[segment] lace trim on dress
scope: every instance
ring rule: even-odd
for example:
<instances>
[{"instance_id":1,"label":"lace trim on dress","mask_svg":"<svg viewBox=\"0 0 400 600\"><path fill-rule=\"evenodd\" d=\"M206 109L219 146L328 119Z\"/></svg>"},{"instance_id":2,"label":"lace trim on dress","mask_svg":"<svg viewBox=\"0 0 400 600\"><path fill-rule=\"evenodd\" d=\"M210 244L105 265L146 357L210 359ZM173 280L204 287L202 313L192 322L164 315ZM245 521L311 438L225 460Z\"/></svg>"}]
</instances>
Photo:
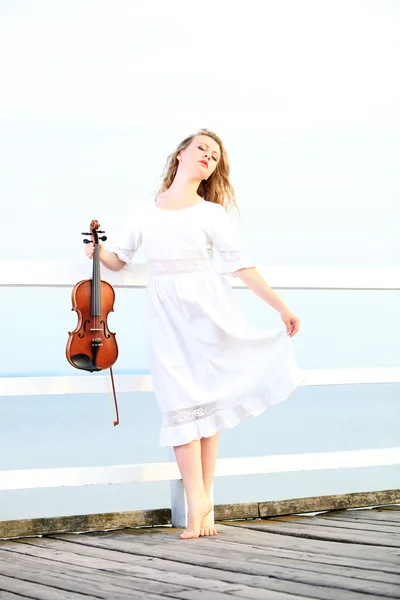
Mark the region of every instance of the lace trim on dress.
<instances>
[{"instance_id":1,"label":"lace trim on dress","mask_svg":"<svg viewBox=\"0 0 400 600\"><path fill-rule=\"evenodd\" d=\"M210 266L210 262L208 258L192 258L188 259L171 259L163 261L150 260L149 265L150 275L176 274L197 272L206 270Z\"/></svg>"},{"instance_id":2,"label":"lace trim on dress","mask_svg":"<svg viewBox=\"0 0 400 600\"><path fill-rule=\"evenodd\" d=\"M186 424L212 415L216 412L217 408L217 400L204 404L198 405L194 407L172 411L165 414L168 426L172 426Z\"/></svg>"}]
</instances>

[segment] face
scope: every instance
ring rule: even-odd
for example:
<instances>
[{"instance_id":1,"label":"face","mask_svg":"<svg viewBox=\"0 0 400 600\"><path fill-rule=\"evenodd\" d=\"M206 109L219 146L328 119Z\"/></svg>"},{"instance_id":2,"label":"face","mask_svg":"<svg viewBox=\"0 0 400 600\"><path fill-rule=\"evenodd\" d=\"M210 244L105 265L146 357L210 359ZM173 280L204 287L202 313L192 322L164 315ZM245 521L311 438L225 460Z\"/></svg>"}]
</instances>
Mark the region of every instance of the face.
<instances>
[{"instance_id":1,"label":"face","mask_svg":"<svg viewBox=\"0 0 400 600\"><path fill-rule=\"evenodd\" d=\"M181 166L190 171L193 176L201 180L208 179L215 169L220 159L220 148L217 142L208 136L203 135L199 135L194 137L190 144L186 149L179 153L178 158Z\"/></svg>"}]
</instances>

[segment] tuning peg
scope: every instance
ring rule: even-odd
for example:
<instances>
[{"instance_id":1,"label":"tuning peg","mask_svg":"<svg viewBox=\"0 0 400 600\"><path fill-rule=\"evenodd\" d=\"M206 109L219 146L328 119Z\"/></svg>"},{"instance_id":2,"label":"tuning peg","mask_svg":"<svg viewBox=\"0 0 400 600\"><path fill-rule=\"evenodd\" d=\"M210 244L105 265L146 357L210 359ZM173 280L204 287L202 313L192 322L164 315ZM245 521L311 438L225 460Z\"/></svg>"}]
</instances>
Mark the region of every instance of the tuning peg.
<instances>
[{"instance_id":1,"label":"tuning peg","mask_svg":"<svg viewBox=\"0 0 400 600\"><path fill-rule=\"evenodd\" d=\"M98 229L98 233L105 233L105 231L99 230Z\"/></svg>"},{"instance_id":2,"label":"tuning peg","mask_svg":"<svg viewBox=\"0 0 400 600\"><path fill-rule=\"evenodd\" d=\"M83 232L82 235L91 235L90 232L85 232L87 233Z\"/></svg>"},{"instance_id":3,"label":"tuning peg","mask_svg":"<svg viewBox=\"0 0 400 600\"><path fill-rule=\"evenodd\" d=\"M85 239L84 238L83 243L86 244L91 243L91 240Z\"/></svg>"},{"instance_id":4,"label":"tuning peg","mask_svg":"<svg viewBox=\"0 0 400 600\"><path fill-rule=\"evenodd\" d=\"M108 240L107 239L107 237L106 236L103 236L99 237L99 240L104 241Z\"/></svg>"}]
</instances>

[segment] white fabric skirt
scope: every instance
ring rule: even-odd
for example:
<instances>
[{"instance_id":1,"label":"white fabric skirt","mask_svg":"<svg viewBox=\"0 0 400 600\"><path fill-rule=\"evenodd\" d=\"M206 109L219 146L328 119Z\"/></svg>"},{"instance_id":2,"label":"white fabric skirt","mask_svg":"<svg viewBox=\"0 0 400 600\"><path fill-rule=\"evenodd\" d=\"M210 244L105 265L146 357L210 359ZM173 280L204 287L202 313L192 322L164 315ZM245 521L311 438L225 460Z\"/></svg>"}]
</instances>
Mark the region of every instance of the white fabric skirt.
<instances>
[{"instance_id":1,"label":"white fabric skirt","mask_svg":"<svg viewBox=\"0 0 400 600\"><path fill-rule=\"evenodd\" d=\"M259 415L268 407L286 399L303 380L295 361L291 339L285 330L259 331L247 322L234 297L234 292L226 278L214 270L208 261L198 262L198 268L190 271L166 272L150 264L150 277L146 293L148 312L147 332L150 364L156 398L162 414L160 446L176 446L213 435L222 428L233 428L243 419Z\"/></svg>"}]
</instances>

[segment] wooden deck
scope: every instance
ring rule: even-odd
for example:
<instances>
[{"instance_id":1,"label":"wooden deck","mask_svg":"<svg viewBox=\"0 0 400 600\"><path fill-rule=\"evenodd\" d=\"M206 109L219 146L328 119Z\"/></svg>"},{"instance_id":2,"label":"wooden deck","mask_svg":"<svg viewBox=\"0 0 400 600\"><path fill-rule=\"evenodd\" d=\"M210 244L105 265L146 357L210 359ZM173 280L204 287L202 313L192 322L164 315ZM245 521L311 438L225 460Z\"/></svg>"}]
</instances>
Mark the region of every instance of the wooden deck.
<instances>
[{"instance_id":1,"label":"wooden deck","mask_svg":"<svg viewBox=\"0 0 400 600\"><path fill-rule=\"evenodd\" d=\"M20 600L24 598L43 600L88 600L100 598L114 600L136 598L151 600L173 598L185 600L226 600L230 597L275 600L313 599L334 600L370 600L386 598L400 598L400 506L386 506L378 509L334 511L316 516L298 516L219 523L217 537L183 541L179 539L178 531L169 527L130 529L102 533L68 534L0 541L0 599L5 600Z\"/></svg>"}]
</instances>

